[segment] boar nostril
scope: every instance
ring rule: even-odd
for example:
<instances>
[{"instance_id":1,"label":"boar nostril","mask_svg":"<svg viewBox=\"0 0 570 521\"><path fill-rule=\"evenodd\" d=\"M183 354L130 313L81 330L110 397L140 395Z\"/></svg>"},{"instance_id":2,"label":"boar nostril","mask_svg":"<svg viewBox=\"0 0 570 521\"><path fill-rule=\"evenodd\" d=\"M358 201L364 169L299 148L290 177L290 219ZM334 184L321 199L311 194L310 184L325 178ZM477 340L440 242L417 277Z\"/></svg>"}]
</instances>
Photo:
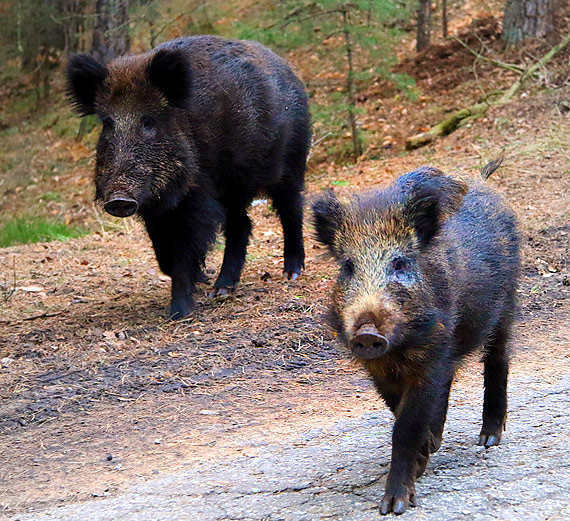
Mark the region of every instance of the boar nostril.
<instances>
[{"instance_id":1,"label":"boar nostril","mask_svg":"<svg viewBox=\"0 0 570 521\"><path fill-rule=\"evenodd\" d=\"M105 210L110 214L117 217L126 217L132 215L137 211L138 207L138 203L134 199L123 197L116 197L104 203Z\"/></svg>"},{"instance_id":2,"label":"boar nostril","mask_svg":"<svg viewBox=\"0 0 570 521\"><path fill-rule=\"evenodd\" d=\"M353 337L349 340L349 348L353 351L355 355L361 358L378 358L384 355L389 346L388 339L379 333L377 328L371 324L365 324L359 328Z\"/></svg>"}]
</instances>

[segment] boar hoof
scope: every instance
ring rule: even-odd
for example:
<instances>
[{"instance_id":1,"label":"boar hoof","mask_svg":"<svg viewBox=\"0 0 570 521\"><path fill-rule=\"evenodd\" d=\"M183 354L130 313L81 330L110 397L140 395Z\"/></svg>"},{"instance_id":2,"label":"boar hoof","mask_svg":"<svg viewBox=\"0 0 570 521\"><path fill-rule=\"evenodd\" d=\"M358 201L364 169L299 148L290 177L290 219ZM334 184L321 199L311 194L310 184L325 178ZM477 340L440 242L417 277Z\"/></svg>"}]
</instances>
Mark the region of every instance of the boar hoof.
<instances>
[{"instance_id":1,"label":"boar hoof","mask_svg":"<svg viewBox=\"0 0 570 521\"><path fill-rule=\"evenodd\" d=\"M430 440L430 453L434 453L438 451L441 445L442 441L442 436L440 435L436 435L432 434Z\"/></svg>"},{"instance_id":2,"label":"boar hoof","mask_svg":"<svg viewBox=\"0 0 570 521\"><path fill-rule=\"evenodd\" d=\"M479 437L478 446L485 446L485 448L490 448L488 447L499 445L501 437L501 434L487 434L481 433Z\"/></svg>"},{"instance_id":3,"label":"boar hoof","mask_svg":"<svg viewBox=\"0 0 570 521\"><path fill-rule=\"evenodd\" d=\"M297 280L300 275L300 272L292 271L284 271L284 277L288 280L294 281Z\"/></svg>"},{"instance_id":4,"label":"boar hoof","mask_svg":"<svg viewBox=\"0 0 570 521\"><path fill-rule=\"evenodd\" d=\"M236 286L223 286L221 287L215 287L209 292L208 296L211 298L221 296L225 296L230 294L234 292L236 288Z\"/></svg>"},{"instance_id":5,"label":"boar hoof","mask_svg":"<svg viewBox=\"0 0 570 521\"><path fill-rule=\"evenodd\" d=\"M382 500L380 507L380 512L382 515L386 515L391 512L397 515L403 514L409 506L415 507L417 503L416 502L415 491L406 491L397 495L386 492Z\"/></svg>"},{"instance_id":6,"label":"boar hoof","mask_svg":"<svg viewBox=\"0 0 570 521\"><path fill-rule=\"evenodd\" d=\"M194 307L192 302L173 302L170 307L169 318L172 320L177 320L182 319L186 317L190 314Z\"/></svg>"}]
</instances>

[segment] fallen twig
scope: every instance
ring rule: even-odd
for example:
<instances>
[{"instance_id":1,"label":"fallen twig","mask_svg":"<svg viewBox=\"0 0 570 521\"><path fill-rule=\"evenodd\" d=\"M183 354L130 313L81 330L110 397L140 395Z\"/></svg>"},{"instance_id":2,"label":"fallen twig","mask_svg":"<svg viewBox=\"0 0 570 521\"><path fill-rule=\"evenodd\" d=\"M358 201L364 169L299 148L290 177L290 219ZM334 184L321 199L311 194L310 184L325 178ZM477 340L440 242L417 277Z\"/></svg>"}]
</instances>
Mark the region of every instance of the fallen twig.
<instances>
[{"instance_id":1,"label":"fallen twig","mask_svg":"<svg viewBox=\"0 0 570 521\"><path fill-rule=\"evenodd\" d=\"M44 318L48 318L58 316L64 313L64 311L58 311L60 312L51 313L47 312L22 319L20 320L23 321L32 321L38 319Z\"/></svg>"},{"instance_id":2,"label":"fallen twig","mask_svg":"<svg viewBox=\"0 0 570 521\"><path fill-rule=\"evenodd\" d=\"M503 161L505 156L504 151L502 151L500 156L486 164L481 170L481 175L484 180L488 179L501 165Z\"/></svg>"},{"instance_id":3,"label":"fallen twig","mask_svg":"<svg viewBox=\"0 0 570 521\"><path fill-rule=\"evenodd\" d=\"M494 59L490 58L479 53L470 47L464 42L460 38L453 36L452 38L459 42L459 43L475 56L496 66L519 74L523 74L525 72L525 68L517 65L504 62Z\"/></svg>"}]
</instances>

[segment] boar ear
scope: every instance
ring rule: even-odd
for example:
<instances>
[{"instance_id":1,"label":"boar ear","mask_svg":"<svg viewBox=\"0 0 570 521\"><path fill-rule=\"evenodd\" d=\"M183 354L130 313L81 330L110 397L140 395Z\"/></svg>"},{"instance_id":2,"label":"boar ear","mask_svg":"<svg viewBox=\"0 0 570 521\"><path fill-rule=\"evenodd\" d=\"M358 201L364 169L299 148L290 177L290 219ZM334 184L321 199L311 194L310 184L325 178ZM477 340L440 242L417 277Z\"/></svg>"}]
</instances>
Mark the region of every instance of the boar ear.
<instances>
[{"instance_id":1,"label":"boar ear","mask_svg":"<svg viewBox=\"0 0 570 521\"><path fill-rule=\"evenodd\" d=\"M330 190L313 202L312 206L313 216L313 222L316 232L316 239L323 244L328 246L332 249L334 242L336 233L342 222L343 216L343 209L342 205L332 190Z\"/></svg>"},{"instance_id":2,"label":"boar ear","mask_svg":"<svg viewBox=\"0 0 570 521\"><path fill-rule=\"evenodd\" d=\"M417 235L421 246L428 244L433 237L438 232L440 225L440 211L438 199L436 195L423 192L414 197L408 206L407 211Z\"/></svg>"},{"instance_id":3,"label":"boar ear","mask_svg":"<svg viewBox=\"0 0 570 521\"><path fill-rule=\"evenodd\" d=\"M468 190L468 186L464 183L447 176L441 175L420 185L413 190L411 199L408 205L408 211L421 244L426 245L437 233L443 222L457 212L462 205L464 197Z\"/></svg>"},{"instance_id":4,"label":"boar ear","mask_svg":"<svg viewBox=\"0 0 570 521\"><path fill-rule=\"evenodd\" d=\"M108 74L107 68L89 55L85 54L71 55L68 61L67 68L67 93L76 111L82 115L95 114L95 100L98 89L101 87Z\"/></svg>"},{"instance_id":5,"label":"boar ear","mask_svg":"<svg viewBox=\"0 0 570 521\"><path fill-rule=\"evenodd\" d=\"M181 50L169 49L163 49L156 52L149 65L147 74L150 82L164 94L171 106L187 109L191 84L191 68L184 54Z\"/></svg>"}]
</instances>

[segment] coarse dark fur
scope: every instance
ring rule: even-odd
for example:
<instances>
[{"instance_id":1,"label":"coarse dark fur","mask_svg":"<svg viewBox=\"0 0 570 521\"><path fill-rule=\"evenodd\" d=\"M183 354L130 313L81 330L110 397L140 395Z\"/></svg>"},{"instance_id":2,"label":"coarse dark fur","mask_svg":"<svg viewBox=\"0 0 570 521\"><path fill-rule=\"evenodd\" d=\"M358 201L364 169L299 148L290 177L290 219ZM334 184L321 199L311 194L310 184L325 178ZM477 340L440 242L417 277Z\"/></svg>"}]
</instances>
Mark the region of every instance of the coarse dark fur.
<instances>
[{"instance_id":1,"label":"coarse dark fur","mask_svg":"<svg viewBox=\"0 0 570 521\"><path fill-rule=\"evenodd\" d=\"M192 310L194 285L203 277L202 268L208 248L214 240L218 225L223 221L226 243L223 265L214 286L219 293L231 291L239 281L251 229L247 208L254 197L262 193L270 196L282 222L284 234L284 272L295 279L305 265L302 232L302 195L307 155L310 143L310 118L305 90L286 62L257 42L228 40L213 36L181 37L167 42L144 54L123 56L105 65L84 54L70 57L67 70L69 95L80 115L97 114L104 123L98 144L95 174L96 197L112 215L125 216L137 211L144 221L162 271L172 277L171 316L183 317Z\"/></svg>"},{"instance_id":2,"label":"coarse dark fur","mask_svg":"<svg viewBox=\"0 0 570 521\"><path fill-rule=\"evenodd\" d=\"M514 313L519 266L519 247L514 214L494 191L483 185L468 185L445 175L435 168L422 167L401 177L385 190L357 197L343 206L331 191L315 202L313 208L317 239L327 245L340 266L339 278L333 292L332 323L342 342L359 349L361 361L369 372L380 394L395 415L391 469L380 509L383 514L393 511L399 514L415 501L415 480L424 472L430 453L439 449L447 410L449 393L455 370L464 357L479 347L484 348L485 390L482 428L478 444L488 447L499 443L505 424L507 407L508 343ZM358 336L364 326L367 334Z\"/></svg>"}]
</instances>

